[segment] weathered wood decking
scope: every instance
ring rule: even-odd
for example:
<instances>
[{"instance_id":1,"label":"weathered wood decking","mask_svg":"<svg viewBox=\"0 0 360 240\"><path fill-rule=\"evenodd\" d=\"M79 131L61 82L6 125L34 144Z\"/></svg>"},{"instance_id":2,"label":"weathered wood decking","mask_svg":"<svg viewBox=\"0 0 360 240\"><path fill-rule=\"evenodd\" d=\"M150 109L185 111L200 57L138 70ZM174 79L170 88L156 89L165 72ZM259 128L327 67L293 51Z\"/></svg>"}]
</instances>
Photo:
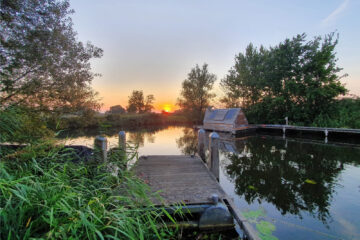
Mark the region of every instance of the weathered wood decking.
<instances>
[{"instance_id":1,"label":"weathered wood decking","mask_svg":"<svg viewBox=\"0 0 360 240\"><path fill-rule=\"evenodd\" d=\"M153 192L160 191L160 195L167 205L175 205L180 203L185 204L212 204L211 196L216 193L220 199L224 198L225 194L216 179L208 170L204 163L199 157L195 156L163 155L141 156L135 168L136 174L148 184ZM158 199L153 199L156 204L161 204Z\"/></svg>"},{"instance_id":2,"label":"weathered wood decking","mask_svg":"<svg viewBox=\"0 0 360 240\"><path fill-rule=\"evenodd\" d=\"M144 156L140 157L135 167L136 174L148 184L153 192L158 192L159 190L164 202L162 202L158 199L152 199L156 205L173 205L184 204L188 206L195 206L214 205L213 194L218 195L219 201L226 205L236 221L249 240L260 240L255 230L252 226L236 207L233 201L227 195L221 187L214 176L199 157L195 156L173 155L153 155L149 156Z\"/></svg>"}]
</instances>

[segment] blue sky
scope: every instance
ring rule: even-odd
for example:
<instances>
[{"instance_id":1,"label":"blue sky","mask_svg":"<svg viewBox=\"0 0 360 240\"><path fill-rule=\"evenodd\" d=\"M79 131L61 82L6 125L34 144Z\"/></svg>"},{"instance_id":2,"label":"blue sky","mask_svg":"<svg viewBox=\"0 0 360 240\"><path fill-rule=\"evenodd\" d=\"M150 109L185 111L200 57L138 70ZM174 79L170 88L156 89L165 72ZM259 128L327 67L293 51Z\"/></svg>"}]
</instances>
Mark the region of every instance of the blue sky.
<instances>
[{"instance_id":1,"label":"blue sky","mask_svg":"<svg viewBox=\"0 0 360 240\"><path fill-rule=\"evenodd\" d=\"M100 93L105 109L114 104L126 105L128 95L135 89L141 89L147 94L155 94L158 109L165 103L175 104L180 92L181 83L186 77L191 68L198 64L208 63L210 71L216 74L219 82L233 65L235 55L243 51L250 42L257 46L263 45L267 47L277 44L285 39L305 32L310 39L318 35L324 35L336 30L340 35L339 43L337 47L338 65L344 69L343 73L350 74L343 81L351 93L360 95L360 0L311 0L271 1L189 0L168 1L162 0L145 1L131 0L126 1L116 0L70 0L71 7L76 12L71 16L80 41L89 41L104 50L104 57L92 61L94 71L103 74L94 80L93 87ZM216 94L221 95L221 90L217 87Z\"/></svg>"}]
</instances>

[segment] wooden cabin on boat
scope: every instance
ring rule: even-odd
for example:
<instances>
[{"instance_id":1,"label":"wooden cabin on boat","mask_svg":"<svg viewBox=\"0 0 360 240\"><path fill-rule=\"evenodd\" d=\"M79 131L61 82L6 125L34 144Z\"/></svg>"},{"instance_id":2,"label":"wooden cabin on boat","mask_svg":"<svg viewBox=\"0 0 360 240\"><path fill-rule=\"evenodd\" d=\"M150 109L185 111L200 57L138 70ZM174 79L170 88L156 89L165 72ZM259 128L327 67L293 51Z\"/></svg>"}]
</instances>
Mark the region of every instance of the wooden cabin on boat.
<instances>
[{"instance_id":1,"label":"wooden cabin on boat","mask_svg":"<svg viewBox=\"0 0 360 240\"><path fill-rule=\"evenodd\" d=\"M249 127L247 119L241 108L218 109L208 108L205 113L203 124L203 128L206 130L210 130L224 132L230 132L234 134L240 130L248 129Z\"/></svg>"}]
</instances>

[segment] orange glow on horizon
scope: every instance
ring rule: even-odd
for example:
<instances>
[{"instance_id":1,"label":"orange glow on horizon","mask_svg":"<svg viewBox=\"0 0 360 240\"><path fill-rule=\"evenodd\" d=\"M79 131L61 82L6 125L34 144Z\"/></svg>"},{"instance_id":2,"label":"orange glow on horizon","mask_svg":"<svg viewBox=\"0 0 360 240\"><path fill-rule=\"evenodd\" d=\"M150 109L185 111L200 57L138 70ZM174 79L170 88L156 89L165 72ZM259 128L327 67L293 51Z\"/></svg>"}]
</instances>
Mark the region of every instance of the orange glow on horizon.
<instances>
[{"instance_id":1,"label":"orange glow on horizon","mask_svg":"<svg viewBox=\"0 0 360 240\"><path fill-rule=\"evenodd\" d=\"M169 113L172 111L172 107L171 104L164 104L162 108L163 111Z\"/></svg>"}]
</instances>

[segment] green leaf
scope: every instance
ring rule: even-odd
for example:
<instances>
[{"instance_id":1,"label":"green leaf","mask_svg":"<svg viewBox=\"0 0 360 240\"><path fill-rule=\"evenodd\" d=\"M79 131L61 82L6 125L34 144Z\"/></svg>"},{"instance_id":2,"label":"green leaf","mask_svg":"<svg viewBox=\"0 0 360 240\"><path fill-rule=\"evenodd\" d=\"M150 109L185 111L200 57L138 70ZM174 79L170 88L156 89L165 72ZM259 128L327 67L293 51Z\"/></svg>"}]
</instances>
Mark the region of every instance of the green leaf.
<instances>
[{"instance_id":1,"label":"green leaf","mask_svg":"<svg viewBox=\"0 0 360 240\"><path fill-rule=\"evenodd\" d=\"M317 184L317 182L313 180L309 179L307 179L306 178L305 183L312 184Z\"/></svg>"}]
</instances>

